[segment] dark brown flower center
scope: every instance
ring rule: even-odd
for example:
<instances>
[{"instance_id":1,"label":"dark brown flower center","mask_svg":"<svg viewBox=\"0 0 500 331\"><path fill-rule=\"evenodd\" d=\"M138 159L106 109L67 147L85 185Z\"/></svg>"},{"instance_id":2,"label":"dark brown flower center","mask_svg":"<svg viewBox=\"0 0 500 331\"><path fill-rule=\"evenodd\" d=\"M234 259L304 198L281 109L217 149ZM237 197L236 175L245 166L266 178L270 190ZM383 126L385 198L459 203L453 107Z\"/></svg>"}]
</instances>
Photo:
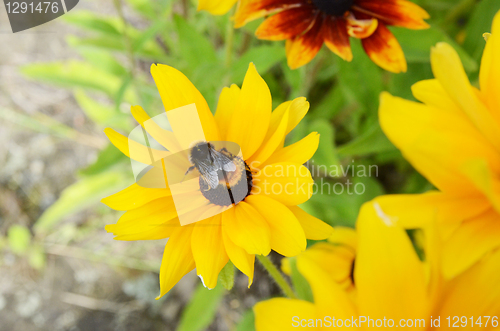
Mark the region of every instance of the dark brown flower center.
<instances>
[{"instance_id":1,"label":"dark brown flower center","mask_svg":"<svg viewBox=\"0 0 500 331\"><path fill-rule=\"evenodd\" d=\"M325 13L329 15L336 16L341 16L353 6L354 0L312 0L313 4L320 10Z\"/></svg>"},{"instance_id":2,"label":"dark brown flower center","mask_svg":"<svg viewBox=\"0 0 500 331\"><path fill-rule=\"evenodd\" d=\"M246 163L240 157L234 157L233 160L237 167L236 171L232 172L227 172L222 170L218 170L219 184L216 188L211 188L201 176L199 181L200 185L200 189L204 197L214 204L221 206L228 206L232 204L236 204L245 199L251 193L252 185L252 173Z\"/></svg>"}]
</instances>

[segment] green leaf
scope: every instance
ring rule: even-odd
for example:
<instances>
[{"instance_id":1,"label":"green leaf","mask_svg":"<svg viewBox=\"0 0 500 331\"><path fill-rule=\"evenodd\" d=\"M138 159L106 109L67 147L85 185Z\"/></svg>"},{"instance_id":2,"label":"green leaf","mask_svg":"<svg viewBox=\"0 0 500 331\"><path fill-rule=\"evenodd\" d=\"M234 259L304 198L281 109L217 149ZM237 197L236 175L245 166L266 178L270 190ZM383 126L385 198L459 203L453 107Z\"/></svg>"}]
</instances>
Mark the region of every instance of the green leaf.
<instances>
[{"instance_id":1,"label":"green leaf","mask_svg":"<svg viewBox=\"0 0 500 331\"><path fill-rule=\"evenodd\" d=\"M313 132L318 132L320 135L320 139L318 149L312 159L316 165L324 165L328 166L333 165L338 165L339 161L336 150L334 140L335 142L335 135L334 128L327 120L323 119L318 119L309 124L309 130Z\"/></svg>"},{"instance_id":2,"label":"green leaf","mask_svg":"<svg viewBox=\"0 0 500 331\"><path fill-rule=\"evenodd\" d=\"M96 37L79 38L77 37L71 37L71 46L80 48L85 47L108 51L114 51L122 53L128 52L127 48L122 36L118 37L107 35L100 35ZM160 47L153 41L151 40L145 42L134 54L142 58L160 62L168 62L168 58ZM140 33L138 31L135 35L138 39L140 37ZM131 37L132 43L136 40L134 37Z\"/></svg>"},{"instance_id":3,"label":"green leaf","mask_svg":"<svg viewBox=\"0 0 500 331\"><path fill-rule=\"evenodd\" d=\"M174 21L177 29L179 44L180 55L189 65L194 67L204 63L214 63L218 60L213 46L209 41L209 39L202 35L191 25L179 15L174 15Z\"/></svg>"},{"instance_id":4,"label":"green leaf","mask_svg":"<svg viewBox=\"0 0 500 331\"><path fill-rule=\"evenodd\" d=\"M117 17L108 17L97 15L91 11L83 10L77 10L63 16L63 19L68 23L76 26L83 29L87 30L115 36L121 36L121 32L123 29L123 24L121 20Z\"/></svg>"},{"instance_id":5,"label":"green leaf","mask_svg":"<svg viewBox=\"0 0 500 331\"><path fill-rule=\"evenodd\" d=\"M185 308L181 317L177 331L198 331L205 330L212 322L215 317L217 310L225 292L225 289L221 286L217 286L213 289L209 290L200 284L188 304Z\"/></svg>"},{"instance_id":6,"label":"green leaf","mask_svg":"<svg viewBox=\"0 0 500 331\"><path fill-rule=\"evenodd\" d=\"M136 53L142 50L144 46L153 41L158 32L166 30L166 26L170 23L164 19L160 19L155 22L146 30L140 33L137 37L133 42L132 47L133 52Z\"/></svg>"},{"instance_id":7,"label":"green leaf","mask_svg":"<svg viewBox=\"0 0 500 331\"><path fill-rule=\"evenodd\" d=\"M67 216L82 210L98 202L104 197L117 191L118 189L123 188L126 178L124 174L120 172L113 172L109 171L92 176L83 178L77 182L64 189L59 199L46 210L36 222L34 227L35 233L46 233Z\"/></svg>"},{"instance_id":8,"label":"green leaf","mask_svg":"<svg viewBox=\"0 0 500 331\"><path fill-rule=\"evenodd\" d=\"M292 272L291 275L292 284L299 299L311 302L313 302L313 295L312 290L309 284L305 278L298 270L296 264L296 258L288 258L290 262L290 267Z\"/></svg>"},{"instance_id":9,"label":"green leaf","mask_svg":"<svg viewBox=\"0 0 500 331\"><path fill-rule=\"evenodd\" d=\"M486 32L491 32L491 29L493 18L500 9L500 1L496 0L483 0L478 2L474 7L474 10L467 25L465 32L466 32L466 37L463 46L476 61L480 61L485 45L485 41L482 35Z\"/></svg>"},{"instance_id":10,"label":"green leaf","mask_svg":"<svg viewBox=\"0 0 500 331\"><path fill-rule=\"evenodd\" d=\"M65 63L60 63L30 64L22 67L21 71L25 75L30 78L63 87L68 88L79 87L91 89L105 93L111 97L115 97L119 90L122 84L121 79L88 63L72 60ZM134 103L136 97L130 89L126 94L126 98L130 103Z\"/></svg>"},{"instance_id":11,"label":"green leaf","mask_svg":"<svg viewBox=\"0 0 500 331\"><path fill-rule=\"evenodd\" d=\"M26 253L30 245L31 241L31 234L29 229L21 225L12 225L9 229L7 234L8 238L8 243L10 248L13 253L20 255Z\"/></svg>"},{"instance_id":12,"label":"green leaf","mask_svg":"<svg viewBox=\"0 0 500 331\"><path fill-rule=\"evenodd\" d=\"M248 68L250 62L253 62L257 69L260 75L264 74L271 68L285 58L285 51L283 45L278 45L270 46L265 45L252 48L243 54L232 66L230 71L231 75L231 82L238 84L242 82Z\"/></svg>"},{"instance_id":13,"label":"green leaf","mask_svg":"<svg viewBox=\"0 0 500 331\"><path fill-rule=\"evenodd\" d=\"M163 20L167 19L164 12L166 5L171 1L163 0L158 1L144 0L126 0L129 5L142 15L152 20L159 18Z\"/></svg>"},{"instance_id":14,"label":"green leaf","mask_svg":"<svg viewBox=\"0 0 500 331\"><path fill-rule=\"evenodd\" d=\"M105 105L99 102L88 96L86 92L82 89L78 89L74 91L74 96L77 102L86 115L94 122L103 126L108 124L113 123L113 126L118 126L121 128L129 128L128 120L128 116L120 112L116 111L116 107L109 105Z\"/></svg>"},{"instance_id":15,"label":"green leaf","mask_svg":"<svg viewBox=\"0 0 500 331\"><path fill-rule=\"evenodd\" d=\"M342 108L342 106L345 101L342 94L341 89L337 87L333 87L321 100L321 101L312 106L310 115L316 118L331 119L335 117Z\"/></svg>"},{"instance_id":16,"label":"green leaf","mask_svg":"<svg viewBox=\"0 0 500 331\"><path fill-rule=\"evenodd\" d=\"M345 103L344 108L349 110L349 116L343 121L343 125L348 132L352 135L358 135L361 130L362 123L366 121L375 121L377 116L377 111L379 100L379 96L383 89L383 85L382 70L369 59L362 48L359 40L353 40L352 44L353 58L352 62L347 62L336 58L339 69L337 76L338 82L338 87L342 92ZM336 56L331 53L331 57Z\"/></svg>"},{"instance_id":17,"label":"green leaf","mask_svg":"<svg viewBox=\"0 0 500 331\"><path fill-rule=\"evenodd\" d=\"M110 143L104 149L99 152L97 159L94 163L83 169L78 172L84 176L90 176L98 174L109 169L116 164L124 162L128 162L129 158L126 156Z\"/></svg>"},{"instance_id":18,"label":"green leaf","mask_svg":"<svg viewBox=\"0 0 500 331\"><path fill-rule=\"evenodd\" d=\"M351 156L361 156L374 153L378 153L388 151L396 149L395 148L382 131L378 123L374 125L352 141L344 145L337 148L338 153L340 157Z\"/></svg>"},{"instance_id":19,"label":"green leaf","mask_svg":"<svg viewBox=\"0 0 500 331\"><path fill-rule=\"evenodd\" d=\"M234 280L235 268L232 262L229 260L227 264L224 267L219 274L218 280L221 282L225 289L229 291L233 288L234 284Z\"/></svg>"},{"instance_id":20,"label":"green leaf","mask_svg":"<svg viewBox=\"0 0 500 331\"><path fill-rule=\"evenodd\" d=\"M108 52L97 48L84 47L80 47L78 51L88 62L97 68L119 77L127 75L127 69L118 62L115 57ZM67 39L67 43L71 46L77 47L79 38L70 35Z\"/></svg>"},{"instance_id":21,"label":"green leaf","mask_svg":"<svg viewBox=\"0 0 500 331\"><path fill-rule=\"evenodd\" d=\"M313 211L311 214L334 226L345 226L354 227L360 208L362 204L373 199L378 196L384 194L383 186L375 179L377 171L372 169L372 177L350 177L338 182L328 181L321 179L321 183L316 183L320 190L318 194L313 195L311 199L307 202L307 209ZM345 168L350 165L345 165L344 170Z\"/></svg>"},{"instance_id":22,"label":"green leaf","mask_svg":"<svg viewBox=\"0 0 500 331\"><path fill-rule=\"evenodd\" d=\"M248 309L243 315L236 327L236 331L255 331L255 315L252 309Z\"/></svg>"},{"instance_id":23,"label":"green leaf","mask_svg":"<svg viewBox=\"0 0 500 331\"><path fill-rule=\"evenodd\" d=\"M405 56L408 62L430 62L430 55L431 47L435 46L438 42L445 42L451 45L456 50L460 57L466 71L471 72L477 71L478 65L476 61L461 47L443 31L436 27L430 27L432 28L421 30L412 30L401 28L395 28L391 29L401 45L405 54Z\"/></svg>"}]
</instances>

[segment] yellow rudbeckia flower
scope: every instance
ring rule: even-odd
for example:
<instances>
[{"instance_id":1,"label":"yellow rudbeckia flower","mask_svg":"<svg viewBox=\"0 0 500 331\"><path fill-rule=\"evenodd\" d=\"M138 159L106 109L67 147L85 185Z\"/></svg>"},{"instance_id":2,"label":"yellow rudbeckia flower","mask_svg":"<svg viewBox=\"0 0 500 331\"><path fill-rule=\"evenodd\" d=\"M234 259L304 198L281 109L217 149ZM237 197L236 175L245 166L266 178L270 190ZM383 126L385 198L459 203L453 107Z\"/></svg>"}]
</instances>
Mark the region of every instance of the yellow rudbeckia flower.
<instances>
[{"instance_id":1,"label":"yellow rudbeckia flower","mask_svg":"<svg viewBox=\"0 0 500 331\"><path fill-rule=\"evenodd\" d=\"M432 234L426 242L426 262L421 262L406 231L395 223L396 218L383 213L377 203L369 202L362 207L357 223L356 240L348 240L351 244L328 243L316 244L297 257L296 265L299 271L307 280L313 293L313 302L296 299L274 298L254 305L256 331L294 330L301 329L316 330L334 327L360 328L375 327L385 329L404 326L422 330L447 328L454 323L454 316L465 317L470 328L472 319L475 327L481 322L481 329L490 330L499 326L500 302L500 249L451 281L444 281L439 270L440 254L439 243ZM353 286L345 278L350 279L353 266L348 247L356 251L353 276ZM490 319L486 327L486 315Z\"/></svg>"},{"instance_id":2,"label":"yellow rudbeckia flower","mask_svg":"<svg viewBox=\"0 0 500 331\"><path fill-rule=\"evenodd\" d=\"M471 86L457 54L449 44L440 43L431 50L431 63L435 79L418 82L412 88L415 98L424 103L408 101L385 93L381 96L379 115L382 128L386 135L402 152L405 158L440 191L419 195L408 195L386 196L376 199L383 210L398 215L400 224L408 228L422 227L427 221L437 218L444 243L443 272L446 277L453 277L465 270L491 250L500 246L500 17L498 13L493 22L492 35L488 40L482 58L480 73L480 89Z\"/></svg>"},{"instance_id":3,"label":"yellow rudbeckia flower","mask_svg":"<svg viewBox=\"0 0 500 331\"><path fill-rule=\"evenodd\" d=\"M285 136L298 124L308 111L309 104L304 97L285 102L272 111L271 95L268 86L257 72L254 65L250 64L241 89L236 84L222 90L216 112L213 117L204 98L187 77L174 68L164 65L152 65L151 72L167 112L194 103L207 141L225 141L237 143L241 149L249 178L249 190L245 197L230 208L221 205L217 198L206 193L217 191L200 188L202 181L186 200L190 210L212 210L212 216L198 222L181 226L179 221L182 211L174 202L170 188L151 188L135 183L124 190L102 200L110 208L126 211L116 224L106 225L106 230L113 233L118 240L143 240L169 238L165 248L160 273L161 296L165 294L187 273L195 268L207 288L215 288L220 270L231 260L236 267L249 277L249 287L253 280L255 254L268 255L272 249L285 256L297 255L306 248L306 238L318 240L326 238L331 234L332 228L318 219L308 214L297 206L310 198L312 181L310 173L303 164L316 152L320 137L315 131L295 144L284 147ZM146 148L109 128L104 131L112 143L126 155L144 164L151 153L166 157L169 152ZM138 106L134 106L131 113L147 132L169 151L171 131L166 131L155 125L144 125L151 118ZM266 185L286 187L284 191L262 187Z\"/></svg>"}]
</instances>

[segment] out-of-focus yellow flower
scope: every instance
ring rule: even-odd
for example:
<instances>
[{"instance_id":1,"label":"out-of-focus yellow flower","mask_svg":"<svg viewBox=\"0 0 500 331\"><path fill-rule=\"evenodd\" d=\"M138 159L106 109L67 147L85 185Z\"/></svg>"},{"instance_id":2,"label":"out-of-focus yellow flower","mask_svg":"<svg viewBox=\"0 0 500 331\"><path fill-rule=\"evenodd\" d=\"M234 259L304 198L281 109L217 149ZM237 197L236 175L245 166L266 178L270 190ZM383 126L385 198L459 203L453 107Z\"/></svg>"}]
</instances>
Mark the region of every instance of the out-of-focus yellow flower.
<instances>
[{"instance_id":1,"label":"out-of-focus yellow flower","mask_svg":"<svg viewBox=\"0 0 500 331\"><path fill-rule=\"evenodd\" d=\"M386 196L376 199L384 211L398 216L398 223L407 228L423 227L430 220L437 219L444 244L443 263L443 274L450 279L475 263L491 250L500 246L500 13L494 19L492 31L483 54L480 72L480 89L471 86L457 54L451 46L442 42L432 49L431 61L435 79L418 82L412 88L414 96L424 104L413 102L394 97L386 93L382 94L379 114L382 128L391 141L401 150L405 158L440 191L419 195L408 195Z\"/></svg>"},{"instance_id":2,"label":"out-of-focus yellow flower","mask_svg":"<svg viewBox=\"0 0 500 331\"><path fill-rule=\"evenodd\" d=\"M349 292L354 289L352 274L356 252L357 242L357 236L354 229L345 227L335 227L332 236L328 237L328 242L323 242L317 243L310 247L296 258L300 261L305 260L312 261L323 268L331 277L336 282L345 290ZM290 275L292 274L289 257L282 260L282 269L285 274ZM297 262L300 264L303 262Z\"/></svg>"},{"instance_id":3,"label":"out-of-focus yellow flower","mask_svg":"<svg viewBox=\"0 0 500 331\"><path fill-rule=\"evenodd\" d=\"M160 273L161 296L165 294L187 273L195 268L207 288L215 288L220 270L231 260L236 267L249 277L249 287L253 280L255 254L268 255L272 249L285 256L297 255L306 248L306 238L316 240L325 239L331 234L332 228L318 219L310 215L297 206L310 198L312 181L310 173L303 164L316 152L320 136L315 132L294 144L284 147L285 136L299 123L308 111L309 104L304 97L285 102L272 111L271 94L267 85L257 72L254 65L250 64L241 89L236 84L222 90L215 116L211 113L205 100L188 78L174 68L164 65L152 65L151 72L158 88L166 111L194 103L207 141L227 141L237 143L241 149L246 168L249 187L247 195L230 208L219 203L216 189L200 189L201 180L184 201L190 211L210 211L213 216L195 223L181 226L179 220L183 213L174 202L170 188L150 188L135 184L101 201L113 209L126 211L116 224L106 226L106 230L113 233L118 240L143 240L169 238L165 248ZM134 117L167 151L156 150L137 143L109 128L104 131L112 143L127 156L139 158L139 162L146 163L151 153L166 157L172 149L171 132L154 125L143 125L151 119L141 107L136 106L131 109ZM186 158L184 170L190 165Z\"/></svg>"},{"instance_id":4,"label":"out-of-focus yellow flower","mask_svg":"<svg viewBox=\"0 0 500 331\"><path fill-rule=\"evenodd\" d=\"M223 15L227 13L237 2L239 0L199 0L198 3L198 10L205 10L209 12L213 15Z\"/></svg>"},{"instance_id":5,"label":"out-of-focus yellow flower","mask_svg":"<svg viewBox=\"0 0 500 331\"><path fill-rule=\"evenodd\" d=\"M270 15L260 26L256 32L258 38L268 40L286 40L286 50L289 68L295 69L308 63L314 58L324 44L333 52L346 61L351 61L353 57L350 44L350 37L360 39L366 53L379 66L389 71L397 73L407 71L407 66L404 54L397 40L387 27L392 25L413 29L426 29L429 25L423 20L430 17L426 11L417 5L406 0L239 0L235 17L235 26L240 27L253 20Z\"/></svg>"},{"instance_id":6,"label":"out-of-focus yellow flower","mask_svg":"<svg viewBox=\"0 0 500 331\"><path fill-rule=\"evenodd\" d=\"M466 316L469 328L473 317L476 328L479 316L490 316L488 327L484 323L487 318L482 318L482 329L491 330L498 326L498 319L492 324L491 317L500 315L500 249L494 252L451 281L446 281L441 277L439 265L441 252L434 228L430 225L425 245L426 260L422 262L417 255L410 239L405 230L397 224L397 216L384 214L377 202L369 202L362 207L357 223L356 253L353 272L354 287L345 287L346 281L338 276L347 274L351 277L352 263L338 263L350 261L342 247L352 247L352 245L336 246L331 243L316 244L297 257L297 269L307 280L313 293L313 302L295 299L276 298L258 303L254 308L256 331L263 331L308 329L316 330L342 326L355 329L378 326L384 329L403 325L422 330L435 328L431 324L431 315L433 320L440 317L440 328L448 329L448 316ZM334 264L339 270L332 270ZM368 318L374 321L368 323Z\"/></svg>"}]
</instances>

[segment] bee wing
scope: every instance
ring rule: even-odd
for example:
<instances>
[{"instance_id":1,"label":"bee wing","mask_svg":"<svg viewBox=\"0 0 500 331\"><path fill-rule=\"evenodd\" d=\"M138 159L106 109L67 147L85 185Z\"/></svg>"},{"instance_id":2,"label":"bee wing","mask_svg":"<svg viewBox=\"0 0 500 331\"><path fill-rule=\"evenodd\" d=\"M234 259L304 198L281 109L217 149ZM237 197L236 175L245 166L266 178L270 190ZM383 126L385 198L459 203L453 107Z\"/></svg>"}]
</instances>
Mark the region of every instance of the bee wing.
<instances>
[{"instance_id":1,"label":"bee wing","mask_svg":"<svg viewBox=\"0 0 500 331\"><path fill-rule=\"evenodd\" d=\"M218 165L218 169L223 170L227 172L232 172L236 170L236 166L231 158L230 158L224 154L212 148L211 152L213 156L214 160L214 163Z\"/></svg>"},{"instance_id":2,"label":"bee wing","mask_svg":"<svg viewBox=\"0 0 500 331\"><path fill-rule=\"evenodd\" d=\"M223 170L227 172L232 172L236 171L236 164L235 166L234 162L231 161L228 163L223 164Z\"/></svg>"},{"instance_id":3,"label":"bee wing","mask_svg":"<svg viewBox=\"0 0 500 331\"><path fill-rule=\"evenodd\" d=\"M204 181L213 189L215 189L219 184L219 180L217 171L208 165L200 161L199 166L200 173Z\"/></svg>"}]
</instances>

